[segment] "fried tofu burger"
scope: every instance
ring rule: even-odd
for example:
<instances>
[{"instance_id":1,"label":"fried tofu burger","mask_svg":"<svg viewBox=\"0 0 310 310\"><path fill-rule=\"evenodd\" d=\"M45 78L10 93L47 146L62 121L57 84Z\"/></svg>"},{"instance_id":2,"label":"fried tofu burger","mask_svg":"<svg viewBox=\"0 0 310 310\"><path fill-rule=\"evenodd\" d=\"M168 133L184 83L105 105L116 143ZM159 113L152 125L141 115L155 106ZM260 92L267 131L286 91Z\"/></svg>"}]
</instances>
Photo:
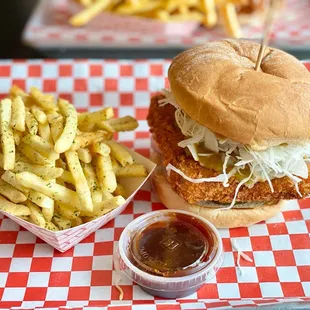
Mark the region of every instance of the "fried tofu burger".
<instances>
[{"instance_id":1,"label":"fried tofu burger","mask_svg":"<svg viewBox=\"0 0 310 310\"><path fill-rule=\"evenodd\" d=\"M157 161L162 163L153 176L153 183L160 200L169 208L188 210L201 215L220 228L248 226L267 219L278 213L286 200L297 199L309 196L310 190L309 164L310 152L310 75L304 65L291 55L277 49L266 48L259 72L254 69L260 45L252 41L238 40L225 40L210 43L187 50L173 60L168 73L170 88L152 96L148 119Z\"/></svg>"}]
</instances>

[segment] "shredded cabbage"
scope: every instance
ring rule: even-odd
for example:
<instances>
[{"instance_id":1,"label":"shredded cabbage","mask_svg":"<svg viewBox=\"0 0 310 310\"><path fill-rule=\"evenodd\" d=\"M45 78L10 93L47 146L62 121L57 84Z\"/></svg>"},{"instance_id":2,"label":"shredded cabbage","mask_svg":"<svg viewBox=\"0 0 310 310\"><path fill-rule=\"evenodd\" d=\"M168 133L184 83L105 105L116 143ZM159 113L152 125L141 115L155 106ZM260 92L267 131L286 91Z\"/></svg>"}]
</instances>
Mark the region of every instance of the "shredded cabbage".
<instances>
[{"instance_id":1,"label":"shredded cabbage","mask_svg":"<svg viewBox=\"0 0 310 310\"><path fill-rule=\"evenodd\" d=\"M241 276L243 275L243 270L240 264L240 257L241 257L247 261L253 263L253 261L247 254L243 253L238 244L236 239L232 239L232 243L233 247L237 252L237 265L239 269Z\"/></svg>"},{"instance_id":2,"label":"shredded cabbage","mask_svg":"<svg viewBox=\"0 0 310 310\"><path fill-rule=\"evenodd\" d=\"M212 131L193 120L182 110L169 90L165 89L163 92L165 98L159 101L160 106L170 104L176 108L175 115L175 119L178 126L186 139L177 143L180 147L185 148L187 147L195 160L199 162L199 156L210 156L210 153L197 153L195 144L203 144L205 148L215 153L223 152L225 156L222 168L222 174L212 178L191 179L180 170L170 164L166 167L168 171L173 170L187 180L194 183L211 182L222 182L225 187L229 186L229 180L233 175L237 173L242 176L245 168L251 173L244 177L239 183L236 189L233 201L227 209L231 208L235 203L238 192L243 185L247 185L250 189L255 183L267 181L272 192L275 192L271 181L276 178L288 177L294 183L297 193L302 196L299 190L298 184L302 179L308 177L308 169L307 164L310 158L310 144L300 145L281 145L270 147L263 151L254 151L248 146L236 142L229 139L218 138ZM234 168L227 174L227 166Z\"/></svg>"},{"instance_id":3,"label":"shredded cabbage","mask_svg":"<svg viewBox=\"0 0 310 310\"><path fill-rule=\"evenodd\" d=\"M183 177L185 179L193 183L215 182L224 182L226 176L223 174L221 174L215 177L207 178L199 178L197 179L191 178L186 175L182 171L171 164L166 165L166 169L168 173L169 174L171 170L177 173ZM227 175L230 176L231 176L237 172L237 169L233 170Z\"/></svg>"}]
</instances>

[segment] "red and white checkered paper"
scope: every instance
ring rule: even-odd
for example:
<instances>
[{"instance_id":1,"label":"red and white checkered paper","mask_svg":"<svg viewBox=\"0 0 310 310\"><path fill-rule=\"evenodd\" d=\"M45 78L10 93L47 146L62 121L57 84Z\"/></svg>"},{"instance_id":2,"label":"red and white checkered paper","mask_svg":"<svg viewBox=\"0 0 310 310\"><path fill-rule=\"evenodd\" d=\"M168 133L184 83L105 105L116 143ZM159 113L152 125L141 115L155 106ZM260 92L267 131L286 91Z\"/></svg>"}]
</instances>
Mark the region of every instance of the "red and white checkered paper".
<instances>
[{"instance_id":1,"label":"red and white checkered paper","mask_svg":"<svg viewBox=\"0 0 310 310\"><path fill-rule=\"evenodd\" d=\"M224 264L216 277L191 296L177 300L165 300L148 295L126 278L121 276L121 285L124 291L124 301L118 301L119 293L113 285L117 273L113 268L113 253L123 228L136 217L146 212L163 208L147 183L138 193L123 213L95 232L73 248L62 254L9 219L1 216L0 221L0 308L20 307L27 308L57 308L65 306L76 308L100 306L110 309L217 309L223 307L237 308L241 305L256 305L283 302L290 298L297 300L310 299L310 201L293 201L288 204L284 211L266 222L248 228L228 229L220 230L225 250ZM27 89L34 85L45 91L71 100L80 111L94 110L106 105L114 107L117 116L132 115L138 119L140 126L136 132L120 133L118 139L148 158L150 151L150 140L146 119L150 95L164 87L169 61L153 60L127 61L77 60L35 60L31 61L0 61L0 97L4 97L13 83ZM253 259L253 263L242 261L244 267L242 276L235 264L237 253L232 250L231 238L236 238L241 249Z\"/></svg>"},{"instance_id":2,"label":"red and white checkered paper","mask_svg":"<svg viewBox=\"0 0 310 310\"><path fill-rule=\"evenodd\" d=\"M129 32L123 24L123 33L117 26L117 31L110 28L104 28L100 27L95 23L85 27L77 28L71 27L68 23L68 18L72 15L69 0L59 0L47 1L41 0L34 12L26 27L23 36L23 40L28 44L40 48L78 47L103 48L117 48L121 47L126 48L182 48L205 43L206 41L217 40L227 36L222 26L211 29L198 28L195 32L188 36L164 35L160 30L154 31L150 34L143 30L139 32ZM270 43L274 46L281 48L310 49L310 27L309 23L310 3L308 0L286 0L286 6L281 13L274 27ZM261 37L262 33L262 24L257 24L257 22L252 22L252 24L243 26L243 35L245 38L256 39ZM99 18L103 19L104 15Z\"/></svg>"}]
</instances>

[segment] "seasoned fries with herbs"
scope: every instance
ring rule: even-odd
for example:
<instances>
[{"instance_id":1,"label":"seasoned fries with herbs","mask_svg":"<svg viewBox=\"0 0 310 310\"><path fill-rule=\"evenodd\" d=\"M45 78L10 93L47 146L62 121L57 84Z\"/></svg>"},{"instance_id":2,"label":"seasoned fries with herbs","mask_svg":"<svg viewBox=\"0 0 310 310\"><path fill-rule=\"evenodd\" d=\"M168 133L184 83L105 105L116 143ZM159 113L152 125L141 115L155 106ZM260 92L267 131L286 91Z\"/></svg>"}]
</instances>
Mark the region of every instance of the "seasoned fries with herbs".
<instances>
[{"instance_id":1,"label":"seasoned fries with herbs","mask_svg":"<svg viewBox=\"0 0 310 310\"><path fill-rule=\"evenodd\" d=\"M9 213L46 229L54 231L62 230L77 226L90 221L111 211L124 203L126 198L124 190L118 180L124 177L138 177L147 175L145 167L134 162L133 158L126 148L112 139L113 132L134 130L138 125L136 120L129 116L114 118L113 108L107 107L99 111L88 113L78 113L72 104L60 98L56 101L54 97L43 93L38 88L31 88L29 95L18 87L14 85L10 91L10 97L0 101L0 139L1 143L0 158L0 210Z\"/></svg>"}]
</instances>

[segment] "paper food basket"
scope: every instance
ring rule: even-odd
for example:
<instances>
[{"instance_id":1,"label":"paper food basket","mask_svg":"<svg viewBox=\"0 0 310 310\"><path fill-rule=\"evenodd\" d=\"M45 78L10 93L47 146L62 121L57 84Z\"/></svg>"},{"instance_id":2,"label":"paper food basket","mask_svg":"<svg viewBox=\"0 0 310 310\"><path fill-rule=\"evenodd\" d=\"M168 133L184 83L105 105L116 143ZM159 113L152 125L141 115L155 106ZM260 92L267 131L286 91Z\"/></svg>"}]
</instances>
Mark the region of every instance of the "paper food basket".
<instances>
[{"instance_id":1,"label":"paper food basket","mask_svg":"<svg viewBox=\"0 0 310 310\"><path fill-rule=\"evenodd\" d=\"M199 26L199 22L195 21L181 22L166 22L160 21L155 19L131 16L120 15L106 12L103 12L88 23L86 27L90 29L92 28L98 30L102 29L106 30L110 30L118 32L134 32L146 35L148 34L152 35L181 36L190 36ZM65 0L69 2L69 12L73 15L84 9L80 4L73 0Z\"/></svg>"},{"instance_id":2,"label":"paper food basket","mask_svg":"<svg viewBox=\"0 0 310 310\"><path fill-rule=\"evenodd\" d=\"M138 177L136 178L121 178L119 181L124 187L128 194L125 204L120 206L108 213L94 220L79 226L61 231L50 231L28 222L15 216L2 211L0 212L44 241L60 252L64 252L68 250L110 221L125 210L130 201L131 201L137 192L143 185L151 175L156 165L153 162L139 154L131 150L128 150L132 155L134 159L137 163L142 164L146 167L148 174L145 178Z\"/></svg>"}]
</instances>

